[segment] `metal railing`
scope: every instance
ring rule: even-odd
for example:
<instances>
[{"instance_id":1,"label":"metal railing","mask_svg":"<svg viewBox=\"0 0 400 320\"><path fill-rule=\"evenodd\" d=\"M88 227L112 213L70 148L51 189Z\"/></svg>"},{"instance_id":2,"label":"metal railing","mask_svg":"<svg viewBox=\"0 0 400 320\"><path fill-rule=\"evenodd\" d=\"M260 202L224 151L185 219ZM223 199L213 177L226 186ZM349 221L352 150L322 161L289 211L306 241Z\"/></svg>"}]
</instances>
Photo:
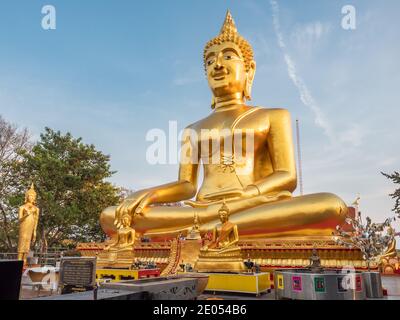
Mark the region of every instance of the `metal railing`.
<instances>
[{"instance_id":1,"label":"metal railing","mask_svg":"<svg viewBox=\"0 0 400 320\"><path fill-rule=\"evenodd\" d=\"M13 260L17 259L18 254L17 253L13 253L5 252L7 253L1 252L0 253L0 260Z\"/></svg>"},{"instance_id":2,"label":"metal railing","mask_svg":"<svg viewBox=\"0 0 400 320\"><path fill-rule=\"evenodd\" d=\"M53 248L47 250L49 251L45 252L34 252L33 257L33 258L37 258L37 264L41 266L47 265L50 266L56 266L56 263L59 262L64 252L68 250L69 249L61 248ZM18 255L18 253L12 252L0 252L0 260L13 260L17 259ZM32 257L28 258L29 259Z\"/></svg>"}]
</instances>

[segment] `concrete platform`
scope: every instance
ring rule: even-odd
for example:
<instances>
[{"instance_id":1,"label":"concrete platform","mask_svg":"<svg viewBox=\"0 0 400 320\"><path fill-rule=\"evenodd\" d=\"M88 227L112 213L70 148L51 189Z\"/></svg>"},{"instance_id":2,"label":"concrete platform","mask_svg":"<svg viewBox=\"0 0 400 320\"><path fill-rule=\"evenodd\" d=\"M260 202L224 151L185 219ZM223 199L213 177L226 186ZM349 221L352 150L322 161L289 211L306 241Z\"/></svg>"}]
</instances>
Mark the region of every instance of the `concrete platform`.
<instances>
[{"instance_id":1,"label":"concrete platform","mask_svg":"<svg viewBox=\"0 0 400 320\"><path fill-rule=\"evenodd\" d=\"M148 292L150 300L186 300L195 299L199 295L198 291L199 279L193 278L181 278L170 276L172 277L159 277L135 280L130 280L112 283L106 283L102 284L102 288L107 289L122 290L134 292Z\"/></svg>"}]
</instances>

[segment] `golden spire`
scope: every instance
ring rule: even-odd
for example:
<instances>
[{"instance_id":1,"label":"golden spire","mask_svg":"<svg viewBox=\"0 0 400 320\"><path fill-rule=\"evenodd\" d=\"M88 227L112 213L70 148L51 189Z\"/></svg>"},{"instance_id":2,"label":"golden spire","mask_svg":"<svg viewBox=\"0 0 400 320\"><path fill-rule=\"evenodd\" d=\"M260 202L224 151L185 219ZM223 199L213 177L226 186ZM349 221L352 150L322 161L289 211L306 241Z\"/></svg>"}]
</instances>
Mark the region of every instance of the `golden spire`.
<instances>
[{"instance_id":1,"label":"golden spire","mask_svg":"<svg viewBox=\"0 0 400 320\"><path fill-rule=\"evenodd\" d=\"M231 42L236 44L240 48L246 68L247 72L250 68L251 63L253 60L253 50L251 46L248 41L241 36L238 32L235 23L231 14L229 10L228 10L223 24L219 34L214 38L208 41L204 49L203 60L204 58L204 67L206 70L205 61L206 55L209 48L216 44L220 44L224 42Z\"/></svg>"},{"instance_id":2,"label":"golden spire","mask_svg":"<svg viewBox=\"0 0 400 320\"><path fill-rule=\"evenodd\" d=\"M26 193L28 194L32 194L36 196L36 191L35 191L33 182L32 181L30 188Z\"/></svg>"},{"instance_id":3,"label":"golden spire","mask_svg":"<svg viewBox=\"0 0 400 320\"><path fill-rule=\"evenodd\" d=\"M221 34L237 34L237 29L234 20L228 8L226 15L225 20L221 28L220 33Z\"/></svg>"}]
</instances>

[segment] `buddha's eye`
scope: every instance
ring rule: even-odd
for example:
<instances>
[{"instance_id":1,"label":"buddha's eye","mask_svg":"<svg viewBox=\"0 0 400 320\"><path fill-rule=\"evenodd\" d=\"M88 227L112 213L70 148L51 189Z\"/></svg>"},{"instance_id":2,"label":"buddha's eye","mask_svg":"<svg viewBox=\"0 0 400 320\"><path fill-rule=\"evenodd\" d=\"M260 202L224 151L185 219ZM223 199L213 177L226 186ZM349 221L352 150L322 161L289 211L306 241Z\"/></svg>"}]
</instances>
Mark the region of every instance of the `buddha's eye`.
<instances>
[{"instance_id":1,"label":"buddha's eye","mask_svg":"<svg viewBox=\"0 0 400 320\"><path fill-rule=\"evenodd\" d=\"M235 60L239 58L238 54L236 52L229 50L225 52L224 53L224 59L227 60Z\"/></svg>"},{"instance_id":2,"label":"buddha's eye","mask_svg":"<svg viewBox=\"0 0 400 320\"><path fill-rule=\"evenodd\" d=\"M209 66L213 64L214 62L214 60L213 59L209 59L207 62L208 67Z\"/></svg>"}]
</instances>

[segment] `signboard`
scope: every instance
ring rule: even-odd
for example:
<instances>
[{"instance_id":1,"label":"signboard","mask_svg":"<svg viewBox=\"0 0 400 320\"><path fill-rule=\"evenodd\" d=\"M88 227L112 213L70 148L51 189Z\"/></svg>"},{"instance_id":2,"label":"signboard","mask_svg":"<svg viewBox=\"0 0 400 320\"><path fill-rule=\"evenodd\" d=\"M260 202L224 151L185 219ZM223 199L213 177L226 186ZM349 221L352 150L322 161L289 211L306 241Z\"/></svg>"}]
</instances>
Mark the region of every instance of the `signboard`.
<instances>
[{"instance_id":1,"label":"signboard","mask_svg":"<svg viewBox=\"0 0 400 320\"><path fill-rule=\"evenodd\" d=\"M0 273L1 277L0 284L0 300L17 300L19 299L21 284L21 280L23 268L23 260L0 260Z\"/></svg>"},{"instance_id":2,"label":"signboard","mask_svg":"<svg viewBox=\"0 0 400 320\"><path fill-rule=\"evenodd\" d=\"M284 278L282 274L278 274L280 275L277 275L277 287L278 289L282 289L283 291L284 287Z\"/></svg>"},{"instance_id":3,"label":"signboard","mask_svg":"<svg viewBox=\"0 0 400 320\"><path fill-rule=\"evenodd\" d=\"M315 277L314 280L314 286L315 292L325 292L326 290L325 282L325 278L323 277Z\"/></svg>"},{"instance_id":4,"label":"signboard","mask_svg":"<svg viewBox=\"0 0 400 320\"><path fill-rule=\"evenodd\" d=\"M292 279L292 287L293 291L298 291L296 292L302 291L302 277L300 276L293 276Z\"/></svg>"},{"instance_id":5,"label":"signboard","mask_svg":"<svg viewBox=\"0 0 400 320\"><path fill-rule=\"evenodd\" d=\"M91 290L94 288L96 281L96 257L65 257L61 259L60 268L60 286L62 289L62 294L77 291L82 291Z\"/></svg>"}]
</instances>

